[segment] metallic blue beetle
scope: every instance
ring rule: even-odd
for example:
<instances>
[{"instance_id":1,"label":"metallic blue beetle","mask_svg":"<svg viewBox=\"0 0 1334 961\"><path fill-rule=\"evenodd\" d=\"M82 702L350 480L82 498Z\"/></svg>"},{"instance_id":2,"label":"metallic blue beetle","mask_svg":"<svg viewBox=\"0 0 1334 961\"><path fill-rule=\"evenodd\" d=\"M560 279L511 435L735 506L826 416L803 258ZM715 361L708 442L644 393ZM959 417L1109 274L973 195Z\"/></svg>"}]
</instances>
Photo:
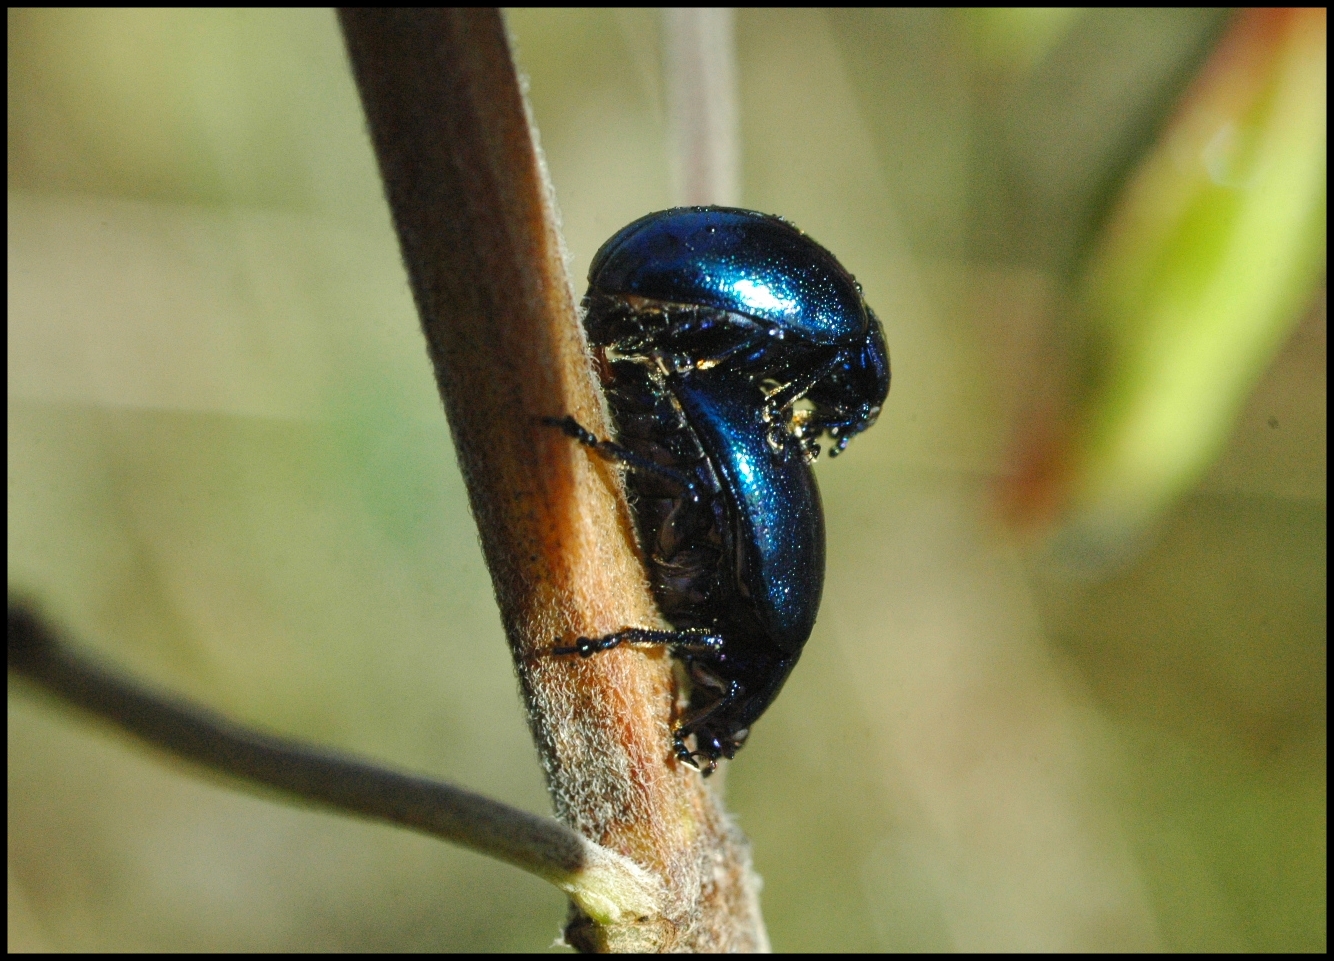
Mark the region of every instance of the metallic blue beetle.
<instances>
[{"instance_id":1,"label":"metallic blue beetle","mask_svg":"<svg viewBox=\"0 0 1334 961\"><path fill-rule=\"evenodd\" d=\"M852 437L873 423L890 389L890 366L881 323L863 300L860 286L827 250L782 218L734 208L686 207L649 214L619 231L599 249L590 267L585 324L592 344L626 356L654 357L673 370L723 365L747 373L766 389L765 412L770 424L785 426L814 458L820 434L828 433L835 443L830 456L841 453ZM792 404L804 398L811 409L793 413Z\"/></svg>"},{"instance_id":2,"label":"metallic blue beetle","mask_svg":"<svg viewBox=\"0 0 1334 961\"><path fill-rule=\"evenodd\" d=\"M625 643L666 645L684 665L691 681L690 706L675 728L676 757L711 772L720 758L733 758L753 724L778 694L812 631L822 592L825 562L824 522L818 489L809 464L822 431L835 437L835 453L873 421L888 391L889 367L880 323L862 301L860 289L829 253L779 218L728 208L683 208L645 217L614 235L592 261L585 319L616 429L616 441L599 440L570 417L546 420L583 444L628 466L627 486L656 601L673 631L632 628L555 647L553 654L590 656ZM793 414L792 403L804 397L811 408Z\"/></svg>"},{"instance_id":3,"label":"metallic blue beetle","mask_svg":"<svg viewBox=\"0 0 1334 961\"><path fill-rule=\"evenodd\" d=\"M629 465L627 484L655 598L674 631L625 630L600 638L579 638L572 646L557 646L553 653L590 655L626 643L664 644L684 663L691 682L691 704L674 731L676 757L691 764L701 757L710 773L720 757L733 758L754 723L780 691L813 627L822 592L826 554L823 515L815 477L792 435L782 434L784 449L774 451L757 390L747 377L723 368L665 373L649 365L623 359L612 364L606 397L617 425L618 442L600 441L570 418L553 422L577 440Z\"/></svg>"}]
</instances>

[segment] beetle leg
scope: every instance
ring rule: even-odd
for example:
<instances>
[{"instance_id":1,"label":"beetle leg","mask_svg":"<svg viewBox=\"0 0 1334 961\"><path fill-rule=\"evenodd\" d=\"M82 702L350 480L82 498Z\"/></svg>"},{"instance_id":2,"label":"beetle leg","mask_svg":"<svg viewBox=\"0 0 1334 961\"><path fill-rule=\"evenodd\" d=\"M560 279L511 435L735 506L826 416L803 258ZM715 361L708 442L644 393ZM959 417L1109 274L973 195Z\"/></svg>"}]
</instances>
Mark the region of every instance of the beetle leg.
<instances>
[{"instance_id":1,"label":"beetle leg","mask_svg":"<svg viewBox=\"0 0 1334 961\"><path fill-rule=\"evenodd\" d=\"M696 733L704 721L728 704L744 694L744 688L738 680L723 681L697 662L693 662L690 669L691 677L699 684L718 694L717 698L709 703L698 708L680 720L679 729L687 733Z\"/></svg>"},{"instance_id":2,"label":"beetle leg","mask_svg":"<svg viewBox=\"0 0 1334 961\"><path fill-rule=\"evenodd\" d=\"M725 314L728 326L741 332L737 342L711 353L692 352L683 368L706 369L719 365L741 355L745 355L741 363L748 363L761 356L769 349L771 339L782 339L783 330L775 325L760 324L736 314ZM688 315L675 321L669 329L666 343L674 343L676 338L683 338L704 327L695 317Z\"/></svg>"},{"instance_id":3,"label":"beetle leg","mask_svg":"<svg viewBox=\"0 0 1334 961\"><path fill-rule=\"evenodd\" d=\"M721 701L733 699L743 693L741 685L735 680L728 682L719 677L697 658L691 658L689 665L689 672L692 679L696 684L717 693ZM691 719L692 722L700 719L705 715L701 714L697 717ZM708 712L711 713L717 705L710 705Z\"/></svg>"},{"instance_id":4,"label":"beetle leg","mask_svg":"<svg viewBox=\"0 0 1334 961\"><path fill-rule=\"evenodd\" d=\"M554 647L550 653L557 655L577 654L585 658L599 652L612 649L622 644L664 645L675 653L699 655L704 654L718 656L724 643L722 638L701 629L690 629L679 631L666 631L637 628L629 628L599 638L579 637L574 644Z\"/></svg>"},{"instance_id":5,"label":"beetle leg","mask_svg":"<svg viewBox=\"0 0 1334 961\"><path fill-rule=\"evenodd\" d=\"M703 775L707 777L716 769L716 763L706 752L693 752L685 742L686 732L678 728L674 736L673 743L675 756L680 761L702 771ZM708 764L707 768L702 768L695 758L701 758Z\"/></svg>"},{"instance_id":6,"label":"beetle leg","mask_svg":"<svg viewBox=\"0 0 1334 961\"><path fill-rule=\"evenodd\" d=\"M812 387L827 376L842 362L843 358L839 352L835 352L828 360L819 366L786 383L780 385L769 393L766 398L766 408L771 412L780 412L789 407L808 393Z\"/></svg>"},{"instance_id":7,"label":"beetle leg","mask_svg":"<svg viewBox=\"0 0 1334 961\"><path fill-rule=\"evenodd\" d=\"M717 757L722 756L732 757L736 747L726 745L715 736L709 737L707 744L703 740L704 734L699 730L707 719L744 694L744 687L736 680L725 682L697 662L692 661L690 668L691 677L702 686L719 693L718 698L683 718L677 726L674 736L674 748L678 760L700 769L705 777L713 773L717 766ZM692 752L684 741L692 734L696 737L698 750ZM701 768L695 758L703 758L708 768Z\"/></svg>"},{"instance_id":8,"label":"beetle leg","mask_svg":"<svg viewBox=\"0 0 1334 961\"><path fill-rule=\"evenodd\" d=\"M554 427L605 458L621 462L633 469L657 475L680 486L692 502L698 502L700 498L697 486L686 474L660 464L610 440L601 440L581 425L570 415L563 418L543 417L540 421L548 426Z\"/></svg>"},{"instance_id":9,"label":"beetle leg","mask_svg":"<svg viewBox=\"0 0 1334 961\"><path fill-rule=\"evenodd\" d=\"M673 737L674 753L678 760L700 770L705 778L711 775L717 769L717 757L722 756L732 757L735 752L729 752L718 738L712 736L707 745L700 742L700 733L690 731L684 727L678 727ZM696 736L697 746L702 748L706 747L712 750L698 750L692 751L686 743L686 738L692 733ZM707 766L702 767L696 759L702 759Z\"/></svg>"},{"instance_id":10,"label":"beetle leg","mask_svg":"<svg viewBox=\"0 0 1334 961\"><path fill-rule=\"evenodd\" d=\"M700 771L704 777L710 776L717 769L717 761L709 753L698 751L692 752L685 743L683 735L679 730L674 739L674 746L675 754L678 760L691 766ZM707 766L703 767L694 759L701 758Z\"/></svg>"},{"instance_id":11,"label":"beetle leg","mask_svg":"<svg viewBox=\"0 0 1334 961\"><path fill-rule=\"evenodd\" d=\"M830 457L836 457L847 448L852 438L863 431L872 423L879 412L878 408L874 408L868 413L863 411L853 415L834 420L825 421L814 425L821 431L827 431L835 442L830 451Z\"/></svg>"},{"instance_id":12,"label":"beetle leg","mask_svg":"<svg viewBox=\"0 0 1334 961\"><path fill-rule=\"evenodd\" d=\"M631 628L597 638L578 637L573 645L559 645L552 648L552 655L577 655L586 658L602 651L610 650L622 644L656 644L666 646L674 653L687 656L691 678L700 686L719 693L717 699L685 718L675 729L673 744L677 759L702 771L707 778L717 767L716 756L706 751L691 751L684 739L692 733L699 737L696 727L723 706L741 695L744 690L738 681L723 682L695 657L706 656L722 660L723 638L698 628L675 631L665 631ZM732 755L714 738L711 746L720 754ZM695 758L703 759L708 766L702 768Z\"/></svg>"},{"instance_id":13,"label":"beetle leg","mask_svg":"<svg viewBox=\"0 0 1334 961\"><path fill-rule=\"evenodd\" d=\"M808 463L815 460L820 451L817 441L825 426L807 412L791 410L792 405L803 397L842 362L842 355L836 352L822 364L785 383L780 383L766 394L762 418L768 426L768 442L771 449L777 455L786 457L788 437L795 438L804 457Z\"/></svg>"},{"instance_id":14,"label":"beetle leg","mask_svg":"<svg viewBox=\"0 0 1334 961\"><path fill-rule=\"evenodd\" d=\"M723 638L704 629L692 628L673 632L676 636L675 640L667 642L674 652L697 656L704 655L710 655L716 660L722 660Z\"/></svg>"}]
</instances>

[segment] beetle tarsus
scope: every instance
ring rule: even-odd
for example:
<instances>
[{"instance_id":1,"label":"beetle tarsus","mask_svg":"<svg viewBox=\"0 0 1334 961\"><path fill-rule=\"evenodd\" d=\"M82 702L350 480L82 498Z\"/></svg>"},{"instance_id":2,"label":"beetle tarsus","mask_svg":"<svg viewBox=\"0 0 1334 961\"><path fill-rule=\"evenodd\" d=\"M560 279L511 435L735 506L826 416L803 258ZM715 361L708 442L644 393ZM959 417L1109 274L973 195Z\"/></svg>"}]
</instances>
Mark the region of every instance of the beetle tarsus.
<instances>
[{"instance_id":1,"label":"beetle tarsus","mask_svg":"<svg viewBox=\"0 0 1334 961\"><path fill-rule=\"evenodd\" d=\"M684 474L646 458L613 441L600 439L584 427L570 414L562 418L542 417L540 422L558 429L568 436L607 459L623 463L632 469L656 475L680 486L693 501L698 501L700 495L694 482Z\"/></svg>"}]
</instances>

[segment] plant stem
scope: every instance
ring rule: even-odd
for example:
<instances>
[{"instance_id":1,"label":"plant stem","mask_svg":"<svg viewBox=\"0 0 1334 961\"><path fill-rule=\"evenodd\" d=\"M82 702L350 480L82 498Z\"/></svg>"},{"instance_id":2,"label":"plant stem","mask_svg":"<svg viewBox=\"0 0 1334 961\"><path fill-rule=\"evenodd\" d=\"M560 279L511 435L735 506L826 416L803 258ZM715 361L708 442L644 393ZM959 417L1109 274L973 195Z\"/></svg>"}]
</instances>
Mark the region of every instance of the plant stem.
<instances>
[{"instance_id":1,"label":"plant stem","mask_svg":"<svg viewBox=\"0 0 1334 961\"><path fill-rule=\"evenodd\" d=\"M683 204L736 206L740 199L740 149L736 55L734 36L735 11L731 8L663 8L663 56L667 98L667 114L677 201Z\"/></svg>"},{"instance_id":2,"label":"plant stem","mask_svg":"<svg viewBox=\"0 0 1334 961\"><path fill-rule=\"evenodd\" d=\"M8 669L62 699L177 757L329 809L414 829L507 862L540 877L567 892L586 912L610 922L629 920L652 910L662 899L661 884L627 859L594 844L553 819L536 815L451 785L383 768L373 763L257 731L207 709L158 693L92 661L62 639L59 632L28 606L11 598L8 611Z\"/></svg>"},{"instance_id":3,"label":"plant stem","mask_svg":"<svg viewBox=\"0 0 1334 961\"><path fill-rule=\"evenodd\" d=\"M670 660L662 653L623 648L588 659L554 657L550 648L579 636L600 636L629 626L659 627L617 472L540 421L569 414L605 437L605 418L569 287L548 178L539 158L499 11L345 10L340 16L409 277L557 815L582 835L626 856L665 882L668 895L658 911L633 924L605 924L577 913L566 930L571 943L588 950L753 950L767 947L746 845L696 771L673 759L669 732L676 699Z\"/></svg>"}]
</instances>

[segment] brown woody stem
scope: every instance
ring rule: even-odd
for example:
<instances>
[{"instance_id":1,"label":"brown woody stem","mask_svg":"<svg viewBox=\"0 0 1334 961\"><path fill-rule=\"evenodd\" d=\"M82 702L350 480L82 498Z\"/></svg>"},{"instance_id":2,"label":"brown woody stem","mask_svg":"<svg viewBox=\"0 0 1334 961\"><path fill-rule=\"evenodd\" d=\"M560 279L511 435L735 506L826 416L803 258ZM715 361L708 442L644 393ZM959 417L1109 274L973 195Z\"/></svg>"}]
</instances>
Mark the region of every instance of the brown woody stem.
<instances>
[{"instance_id":1,"label":"brown woody stem","mask_svg":"<svg viewBox=\"0 0 1334 961\"><path fill-rule=\"evenodd\" d=\"M623 648L588 659L554 657L551 648L579 636L599 636L627 627L659 627L616 472L540 420L570 414L605 437L605 418L574 307L551 196L498 10L344 10L340 16L411 284L557 815L584 836L627 857L663 881L668 894L658 911L632 924L604 924L577 913L566 933L573 944L592 950L743 950L767 947L746 846L696 772L674 761L669 734L676 692L669 661L663 654Z\"/></svg>"}]
</instances>

